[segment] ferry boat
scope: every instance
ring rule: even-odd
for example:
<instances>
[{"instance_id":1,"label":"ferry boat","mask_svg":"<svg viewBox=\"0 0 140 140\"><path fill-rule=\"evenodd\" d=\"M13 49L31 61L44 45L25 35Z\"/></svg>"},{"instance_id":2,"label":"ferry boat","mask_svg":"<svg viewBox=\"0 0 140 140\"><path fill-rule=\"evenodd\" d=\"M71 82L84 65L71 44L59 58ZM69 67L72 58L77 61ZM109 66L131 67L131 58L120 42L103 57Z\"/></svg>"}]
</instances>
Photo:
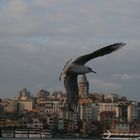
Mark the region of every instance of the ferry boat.
<instances>
[{"instance_id":1,"label":"ferry boat","mask_svg":"<svg viewBox=\"0 0 140 140\"><path fill-rule=\"evenodd\" d=\"M52 138L52 131L48 130L33 129L28 130L30 129L17 129L13 131L8 130L6 131L2 131L1 133L1 137L6 138L40 138L45 139Z\"/></svg>"},{"instance_id":2,"label":"ferry boat","mask_svg":"<svg viewBox=\"0 0 140 140\"><path fill-rule=\"evenodd\" d=\"M42 134L42 139L49 139L53 137L52 134L48 134L50 133L46 134Z\"/></svg>"},{"instance_id":3,"label":"ferry boat","mask_svg":"<svg viewBox=\"0 0 140 140\"><path fill-rule=\"evenodd\" d=\"M14 131L12 130L2 130L1 133L1 137L8 138L13 138L14 136Z\"/></svg>"},{"instance_id":4,"label":"ferry boat","mask_svg":"<svg viewBox=\"0 0 140 140\"><path fill-rule=\"evenodd\" d=\"M140 133L120 133L122 132L118 133L117 132L113 133L108 130L106 130L108 131L102 134L102 139L105 140L140 140Z\"/></svg>"},{"instance_id":5,"label":"ferry boat","mask_svg":"<svg viewBox=\"0 0 140 140\"><path fill-rule=\"evenodd\" d=\"M5 133L3 132L1 136L1 137L6 138L13 138L14 137L14 133L10 132L9 133Z\"/></svg>"},{"instance_id":6,"label":"ferry boat","mask_svg":"<svg viewBox=\"0 0 140 140\"><path fill-rule=\"evenodd\" d=\"M38 138L47 139L45 138L49 139L47 138L52 138L52 132L50 130L46 130L32 129L28 130L26 129L24 130L16 130L15 133L15 137L18 138L16 137L20 138L18 137L22 138L26 138L24 137L29 138Z\"/></svg>"},{"instance_id":7,"label":"ferry boat","mask_svg":"<svg viewBox=\"0 0 140 140\"><path fill-rule=\"evenodd\" d=\"M52 132L51 130L43 130L42 133L42 139L48 139L53 137Z\"/></svg>"}]
</instances>

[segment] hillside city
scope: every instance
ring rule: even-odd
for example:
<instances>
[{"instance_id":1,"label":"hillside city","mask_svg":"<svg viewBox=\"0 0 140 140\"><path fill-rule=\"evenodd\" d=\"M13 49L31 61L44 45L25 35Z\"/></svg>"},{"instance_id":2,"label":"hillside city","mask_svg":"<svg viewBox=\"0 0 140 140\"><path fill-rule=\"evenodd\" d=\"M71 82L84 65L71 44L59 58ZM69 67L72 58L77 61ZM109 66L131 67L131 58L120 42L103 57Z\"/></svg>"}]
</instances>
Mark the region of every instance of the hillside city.
<instances>
[{"instance_id":1,"label":"hillside city","mask_svg":"<svg viewBox=\"0 0 140 140\"><path fill-rule=\"evenodd\" d=\"M104 131L109 130L112 132L119 132L123 133L136 132L140 131L140 102L128 100L125 96L120 97L120 96L116 94L96 93L89 93L89 83L84 75L80 77L79 84L79 94L80 98L79 101L79 105L76 112L72 112L68 111L67 98L66 94L60 91L56 91L52 93L42 89L34 96L31 95L29 91L25 88L20 91L16 97L9 99L0 99L0 129L24 128L25 129L33 128L40 129L47 129L51 130L54 136L73 135L78 135L91 137L94 136L100 136Z\"/></svg>"}]
</instances>

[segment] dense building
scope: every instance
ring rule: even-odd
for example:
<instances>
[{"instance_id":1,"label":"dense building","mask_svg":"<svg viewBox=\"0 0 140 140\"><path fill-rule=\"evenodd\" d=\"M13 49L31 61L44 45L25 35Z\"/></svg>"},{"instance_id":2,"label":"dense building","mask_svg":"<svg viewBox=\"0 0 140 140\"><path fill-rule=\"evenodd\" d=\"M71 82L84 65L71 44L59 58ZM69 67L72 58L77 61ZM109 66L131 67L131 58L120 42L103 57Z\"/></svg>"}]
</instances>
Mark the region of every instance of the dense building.
<instances>
[{"instance_id":1,"label":"dense building","mask_svg":"<svg viewBox=\"0 0 140 140\"><path fill-rule=\"evenodd\" d=\"M43 124L40 120L39 118L30 118L32 119L28 120L27 124L27 128L34 128L39 129L43 129Z\"/></svg>"},{"instance_id":2,"label":"dense building","mask_svg":"<svg viewBox=\"0 0 140 140\"><path fill-rule=\"evenodd\" d=\"M128 104L126 103L119 103L118 108L118 117L122 120L127 121L128 119Z\"/></svg>"},{"instance_id":3,"label":"dense building","mask_svg":"<svg viewBox=\"0 0 140 140\"><path fill-rule=\"evenodd\" d=\"M129 133L130 127L128 122L126 121L120 120L122 121L118 120L113 120L111 123L110 127L112 128L110 128L112 132L113 132L120 133L118 132L125 133Z\"/></svg>"},{"instance_id":4,"label":"dense building","mask_svg":"<svg viewBox=\"0 0 140 140\"><path fill-rule=\"evenodd\" d=\"M8 100L8 103L5 107L5 112L8 113L12 113L17 114L18 112L18 101L14 100Z\"/></svg>"},{"instance_id":5,"label":"dense building","mask_svg":"<svg viewBox=\"0 0 140 140\"><path fill-rule=\"evenodd\" d=\"M26 91L28 90L25 88L20 91L19 92L18 99L22 100L26 100L31 98L30 91Z\"/></svg>"},{"instance_id":6,"label":"dense building","mask_svg":"<svg viewBox=\"0 0 140 140\"><path fill-rule=\"evenodd\" d=\"M131 122L135 120L138 120L140 117L140 103L136 102L131 102L128 106L127 110L128 108L127 113L128 121Z\"/></svg>"},{"instance_id":7,"label":"dense building","mask_svg":"<svg viewBox=\"0 0 140 140\"><path fill-rule=\"evenodd\" d=\"M119 117L118 107L119 103L98 103L99 110L99 114L103 112L110 111L115 112L115 117ZM99 119L98 118L98 120L99 120Z\"/></svg>"},{"instance_id":8,"label":"dense building","mask_svg":"<svg viewBox=\"0 0 140 140\"><path fill-rule=\"evenodd\" d=\"M86 75L82 75L80 78L79 85L79 94L80 98L79 102L80 108L79 106L80 120L92 121L92 112L93 112L91 104L92 102L88 95L89 95L89 84L87 80Z\"/></svg>"},{"instance_id":9,"label":"dense building","mask_svg":"<svg viewBox=\"0 0 140 140\"><path fill-rule=\"evenodd\" d=\"M30 111L34 109L35 103L34 105L34 100L32 99L28 99L24 100L21 100L18 102L19 106L19 114L23 114L21 113L25 111Z\"/></svg>"},{"instance_id":10,"label":"dense building","mask_svg":"<svg viewBox=\"0 0 140 140\"><path fill-rule=\"evenodd\" d=\"M37 94L37 98L47 98L49 96L49 92L45 90L41 89Z\"/></svg>"},{"instance_id":11,"label":"dense building","mask_svg":"<svg viewBox=\"0 0 140 140\"><path fill-rule=\"evenodd\" d=\"M140 129L140 103L136 102L132 102L128 101L125 97L121 97L115 94L105 94L99 93L89 94L89 84L86 78L86 75L82 75L79 80L79 102L77 110L74 113L69 111L67 103L67 98L66 94L62 93L61 91L57 91L50 93L42 89L38 92L37 97L32 97L29 92L26 88L20 91L20 93L17 98L13 99L3 100L0 101L0 127L7 127L14 126L12 127L31 128L44 128L51 129L55 133L61 134L62 133L66 133L70 134L79 133L82 135L90 135L94 130L94 136L97 132L97 127L101 131L103 126L105 129L111 129L115 131L128 131L134 128ZM10 114L15 114L15 117L11 117ZM12 122L13 119L13 124Z\"/></svg>"},{"instance_id":12,"label":"dense building","mask_svg":"<svg viewBox=\"0 0 140 140\"><path fill-rule=\"evenodd\" d=\"M99 116L99 120L102 124L104 127L104 128L109 129L112 121L115 117L116 115L114 111L104 111L100 113Z\"/></svg>"},{"instance_id":13,"label":"dense building","mask_svg":"<svg viewBox=\"0 0 140 140\"><path fill-rule=\"evenodd\" d=\"M91 100L87 98L83 99L80 99L80 119L83 120L92 121L93 117L93 112L92 114L93 110L93 109L91 105Z\"/></svg>"}]
</instances>

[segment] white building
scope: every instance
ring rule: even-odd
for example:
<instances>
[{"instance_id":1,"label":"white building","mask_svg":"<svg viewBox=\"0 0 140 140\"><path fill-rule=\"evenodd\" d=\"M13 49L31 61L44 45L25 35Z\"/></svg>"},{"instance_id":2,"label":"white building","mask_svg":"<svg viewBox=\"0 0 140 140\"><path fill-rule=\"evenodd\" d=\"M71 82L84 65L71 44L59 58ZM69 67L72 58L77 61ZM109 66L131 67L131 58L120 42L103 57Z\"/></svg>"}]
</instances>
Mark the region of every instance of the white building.
<instances>
[{"instance_id":1,"label":"white building","mask_svg":"<svg viewBox=\"0 0 140 140\"><path fill-rule=\"evenodd\" d=\"M128 118L128 121L131 122L134 120L138 119L140 115L140 107L138 102L132 102L128 107L128 113L127 111L128 115L127 114Z\"/></svg>"},{"instance_id":2,"label":"white building","mask_svg":"<svg viewBox=\"0 0 140 140\"><path fill-rule=\"evenodd\" d=\"M8 113L18 113L18 102L15 100L8 100L8 103L6 107L5 106L5 111Z\"/></svg>"},{"instance_id":3,"label":"white building","mask_svg":"<svg viewBox=\"0 0 140 140\"><path fill-rule=\"evenodd\" d=\"M32 99L28 99L28 100L19 101L19 112L22 113L22 111L27 110L25 111L29 111L33 110L34 106L34 103Z\"/></svg>"},{"instance_id":4,"label":"white building","mask_svg":"<svg viewBox=\"0 0 140 140\"><path fill-rule=\"evenodd\" d=\"M45 105L45 112L48 114L57 114L58 116L58 118L63 118L63 111L59 108L61 108L60 101L58 100L48 100Z\"/></svg>"}]
</instances>

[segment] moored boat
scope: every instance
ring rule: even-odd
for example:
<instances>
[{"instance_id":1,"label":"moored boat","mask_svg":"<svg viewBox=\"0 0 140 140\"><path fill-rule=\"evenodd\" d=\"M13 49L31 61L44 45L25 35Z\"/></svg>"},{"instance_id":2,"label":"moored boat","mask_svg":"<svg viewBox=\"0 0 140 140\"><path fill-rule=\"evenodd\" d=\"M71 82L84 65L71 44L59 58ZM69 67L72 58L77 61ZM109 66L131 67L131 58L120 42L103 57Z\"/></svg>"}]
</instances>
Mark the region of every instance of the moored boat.
<instances>
[{"instance_id":1,"label":"moored boat","mask_svg":"<svg viewBox=\"0 0 140 140\"><path fill-rule=\"evenodd\" d=\"M40 138L44 139L45 137L45 139L52 138L52 131L48 130L36 129L16 129L14 130L7 130L1 131L1 137L6 138Z\"/></svg>"},{"instance_id":2,"label":"moored boat","mask_svg":"<svg viewBox=\"0 0 140 140\"><path fill-rule=\"evenodd\" d=\"M118 133L117 132L113 133L108 130L106 131L108 132L104 132L102 135L102 139L107 140L140 140L140 133L120 133L122 132Z\"/></svg>"}]
</instances>

